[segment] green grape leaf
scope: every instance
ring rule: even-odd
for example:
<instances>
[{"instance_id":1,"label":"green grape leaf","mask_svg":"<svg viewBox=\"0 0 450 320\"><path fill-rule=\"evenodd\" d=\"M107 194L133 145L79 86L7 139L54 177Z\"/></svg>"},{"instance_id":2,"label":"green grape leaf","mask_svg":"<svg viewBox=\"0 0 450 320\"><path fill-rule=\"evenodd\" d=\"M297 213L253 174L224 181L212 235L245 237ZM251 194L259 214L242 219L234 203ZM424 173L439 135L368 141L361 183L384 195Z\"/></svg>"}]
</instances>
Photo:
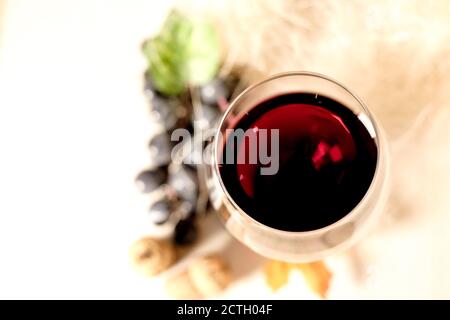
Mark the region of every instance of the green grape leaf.
<instances>
[{"instance_id":1,"label":"green grape leaf","mask_svg":"<svg viewBox=\"0 0 450 320\"><path fill-rule=\"evenodd\" d=\"M189 83L193 85L201 85L210 81L217 73L220 63L221 54L220 53L219 39L215 30L212 26L204 23L197 23L192 31L189 43L187 44L186 53L186 72L189 78Z\"/></svg>"},{"instance_id":2,"label":"green grape leaf","mask_svg":"<svg viewBox=\"0 0 450 320\"><path fill-rule=\"evenodd\" d=\"M181 93L190 85L201 85L211 80L217 73L220 63L220 49L219 40L215 30L212 26L203 21L195 21L183 16L176 12L172 12L168 17L165 22L160 33L155 37L149 40L144 43L143 50L148 62L148 70L156 88L163 93L169 95L176 95Z\"/></svg>"}]
</instances>

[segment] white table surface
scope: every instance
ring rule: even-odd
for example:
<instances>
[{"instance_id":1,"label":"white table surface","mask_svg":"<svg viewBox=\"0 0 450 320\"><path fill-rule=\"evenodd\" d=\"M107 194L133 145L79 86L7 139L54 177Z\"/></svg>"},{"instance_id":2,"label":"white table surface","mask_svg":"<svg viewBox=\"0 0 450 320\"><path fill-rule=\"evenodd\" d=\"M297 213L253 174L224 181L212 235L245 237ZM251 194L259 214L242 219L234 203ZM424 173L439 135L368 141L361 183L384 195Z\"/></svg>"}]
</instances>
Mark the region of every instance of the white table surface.
<instances>
[{"instance_id":1,"label":"white table surface","mask_svg":"<svg viewBox=\"0 0 450 320\"><path fill-rule=\"evenodd\" d=\"M153 129L147 114L147 105L142 93L142 77L145 61L140 51L141 41L156 31L170 5L170 1L103 1L12 0L0 2L0 278L0 297L43 298L166 298L162 279L149 280L136 274L129 264L128 249L132 241L148 231L149 225L145 218L147 199L139 194L133 184L133 176L147 164L146 143ZM428 218L415 217L401 223L386 223L359 245L357 254L363 262L359 281L355 276L352 259L347 254L327 260L335 275L330 292L330 298L450 298L450 212L448 204L438 204L427 213ZM277 298L316 299L306 287L301 276L294 274L288 285L273 295L264 283L260 265L261 259L231 239L229 235L213 222L217 230L194 255L218 250L228 256L239 278L222 297L227 298Z\"/></svg>"}]
</instances>

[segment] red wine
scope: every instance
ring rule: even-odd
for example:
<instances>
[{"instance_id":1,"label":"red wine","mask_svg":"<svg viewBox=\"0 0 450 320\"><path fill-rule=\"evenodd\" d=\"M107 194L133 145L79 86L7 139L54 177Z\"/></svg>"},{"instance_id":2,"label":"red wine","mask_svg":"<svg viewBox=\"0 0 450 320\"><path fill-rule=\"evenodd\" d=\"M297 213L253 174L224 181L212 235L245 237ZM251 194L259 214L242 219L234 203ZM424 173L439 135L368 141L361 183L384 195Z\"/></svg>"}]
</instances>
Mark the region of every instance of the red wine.
<instances>
[{"instance_id":1,"label":"red wine","mask_svg":"<svg viewBox=\"0 0 450 320\"><path fill-rule=\"evenodd\" d=\"M222 153L222 163L220 167L220 175L229 194L240 208L258 222L276 229L288 231L308 231L318 229L334 223L345 216L361 201L368 189L374 176L377 160L377 147L375 141L368 130L355 113L340 103L324 96L301 93L293 93L274 97L255 106L239 119L230 128L235 129L252 130L258 134L264 130L279 129L278 171L272 175L263 175L260 169L269 165L258 160L255 164L247 160L251 149L248 140L237 141L231 137L226 138ZM241 155L248 161L244 163L238 161ZM269 154L275 150L269 145ZM229 155L233 161L225 160ZM273 142L269 134L269 142Z\"/></svg>"}]
</instances>

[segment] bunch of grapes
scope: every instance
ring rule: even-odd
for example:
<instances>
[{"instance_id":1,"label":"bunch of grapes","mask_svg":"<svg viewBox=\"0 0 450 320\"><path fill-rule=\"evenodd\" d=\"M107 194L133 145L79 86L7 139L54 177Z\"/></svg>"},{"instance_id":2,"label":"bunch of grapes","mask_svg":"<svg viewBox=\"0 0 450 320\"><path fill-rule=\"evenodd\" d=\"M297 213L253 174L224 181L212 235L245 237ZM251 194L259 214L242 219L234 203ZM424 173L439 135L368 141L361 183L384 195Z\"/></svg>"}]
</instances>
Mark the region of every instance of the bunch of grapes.
<instances>
[{"instance_id":1,"label":"bunch of grapes","mask_svg":"<svg viewBox=\"0 0 450 320\"><path fill-rule=\"evenodd\" d=\"M148 146L150 155L150 161L149 168L139 173L135 179L136 184L142 193L148 194L152 193L156 195L148 210L149 220L157 226L170 225L174 231L172 238L176 244L189 244L195 241L198 235L198 218L209 212L208 195L204 172L205 164L198 160L202 155L192 153L190 147L186 148L189 152L181 152L183 161L172 161L173 148L178 142L171 139L173 131L178 128L183 128L191 134L192 142L196 143L198 137L203 134L202 130L211 130L217 126L222 112L226 109L229 100L239 92L239 78L234 74L224 77L217 77L202 86L193 87L176 96L169 96L162 93L155 88L150 75L146 72L144 91L149 103L153 117L163 129L150 139ZM203 144L199 149L204 148Z\"/></svg>"}]
</instances>

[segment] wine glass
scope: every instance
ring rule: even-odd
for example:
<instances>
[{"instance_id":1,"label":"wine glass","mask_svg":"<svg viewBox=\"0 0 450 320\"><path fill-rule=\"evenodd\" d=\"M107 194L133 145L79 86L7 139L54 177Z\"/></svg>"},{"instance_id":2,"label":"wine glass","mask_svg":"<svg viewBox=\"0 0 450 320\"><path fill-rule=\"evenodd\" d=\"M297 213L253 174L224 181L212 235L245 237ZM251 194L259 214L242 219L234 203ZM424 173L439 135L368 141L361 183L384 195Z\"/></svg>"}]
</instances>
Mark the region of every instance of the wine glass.
<instances>
[{"instance_id":1,"label":"wine glass","mask_svg":"<svg viewBox=\"0 0 450 320\"><path fill-rule=\"evenodd\" d=\"M342 84L326 76L310 72L289 72L273 76L248 88L232 101L222 118L216 131L211 154L207 183L211 200L226 228L233 236L257 253L272 259L296 263L318 260L347 248L364 235L382 211L388 194L388 150L384 134L374 116L359 98ZM274 97L291 93L303 93L319 95L336 101L352 111L364 125L376 144L377 152L375 172L369 187L367 191L358 204L338 221L317 229L308 231L289 231L277 229L259 222L241 208L229 193L221 175L219 160L223 149L223 143L222 138L232 122L246 114L255 106Z\"/></svg>"}]
</instances>

